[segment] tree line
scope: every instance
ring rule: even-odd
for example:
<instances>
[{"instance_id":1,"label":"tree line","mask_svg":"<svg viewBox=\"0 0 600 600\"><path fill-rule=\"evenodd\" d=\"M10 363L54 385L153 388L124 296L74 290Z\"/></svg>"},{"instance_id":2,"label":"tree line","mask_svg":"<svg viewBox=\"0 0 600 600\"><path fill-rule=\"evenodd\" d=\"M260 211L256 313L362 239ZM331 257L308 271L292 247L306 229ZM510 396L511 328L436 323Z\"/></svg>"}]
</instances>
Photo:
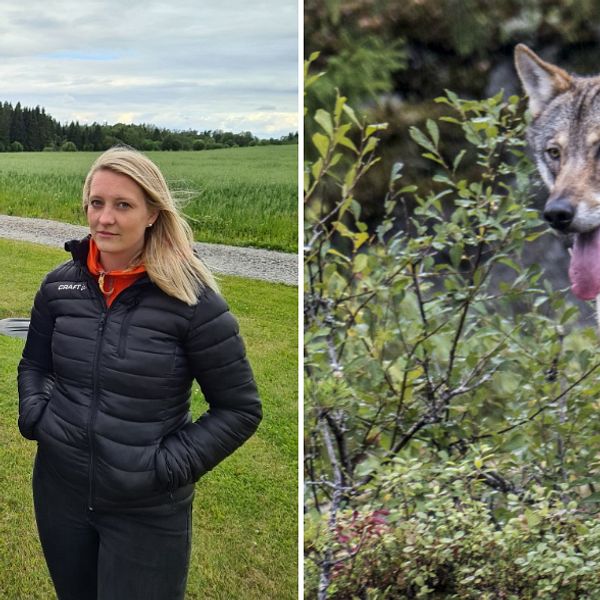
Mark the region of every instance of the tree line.
<instances>
[{"instance_id":1,"label":"tree line","mask_svg":"<svg viewBox=\"0 0 600 600\"><path fill-rule=\"evenodd\" d=\"M260 139L248 131L235 133L219 130L198 131L194 130L176 131L147 124L82 124L73 121L67 124L60 123L39 106L34 108L22 107L20 101L13 107L11 103L5 102L0 104L0 152L39 151L101 151L118 144L126 144L142 151L163 150L206 150L233 147L279 144L298 144L298 134L293 132L278 138Z\"/></svg>"}]
</instances>

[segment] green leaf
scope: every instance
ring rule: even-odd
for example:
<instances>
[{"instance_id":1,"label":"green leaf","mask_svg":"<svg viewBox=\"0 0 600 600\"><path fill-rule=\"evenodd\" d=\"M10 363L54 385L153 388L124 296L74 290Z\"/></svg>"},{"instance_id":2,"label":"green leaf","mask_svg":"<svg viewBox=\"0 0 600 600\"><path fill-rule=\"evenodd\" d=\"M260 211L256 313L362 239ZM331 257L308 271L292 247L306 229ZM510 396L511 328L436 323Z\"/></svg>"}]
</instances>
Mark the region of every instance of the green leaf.
<instances>
[{"instance_id":1,"label":"green leaf","mask_svg":"<svg viewBox=\"0 0 600 600\"><path fill-rule=\"evenodd\" d=\"M413 193L417 191L418 191L418 187L415 185L408 185L410 186L405 186L400 189L399 193L403 194L404 193Z\"/></svg>"},{"instance_id":2,"label":"green leaf","mask_svg":"<svg viewBox=\"0 0 600 600\"><path fill-rule=\"evenodd\" d=\"M437 153L436 149L429 139L415 126L411 126L409 129L409 135L417 144L435 154Z\"/></svg>"},{"instance_id":3,"label":"green leaf","mask_svg":"<svg viewBox=\"0 0 600 600\"><path fill-rule=\"evenodd\" d=\"M354 143L351 139L345 136L343 131L340 130L335 137L335 142L341 144L341 145L350 149L356 154L360 153L359 152ZM348 129L351 125L347 125Z\"/></svg>"},{"instance_id":4,"label":"green leaf","mask_svg":"<svg viewBox=\"0 0 600 600\"><path fill-rule=\"evenodd\" d=\"M354 184L356 179L356 166L354 163L348 170L345 176L343 185L345 189L341 193L345 196L347 193L347 189L351 188Z\"/></svg>"},{"instance_id":5,"label":"green leaf","mask_svg":"<svg viewBox=\"0 0 600 600\"><path fill-rule=\"evenodd\" d=\"M371 124L366 127L365 133L365 137L369 137L371 136L378 131L386 130L388 128L388 124L386 123L379 123L375 124Z\"/></svg>"},{"instance_id":6,"label":"green leaf","mask_svg":"<svg viewBox=\"0 0 600 600\"><path fill-rule=\"evenodd\" d=\"M452 265L455 269L458 269L463 255L463 248L462 244L456 244L450 248L450 252L449 252Z\"/></svg>"},{"instance_id":7,"label":"green leaf","mask_svg":"<svg viewBox=\"0 0 600 600\"><path fill-rule=\"evenodd\" d=\"M333 224L334 229L338 231L342 236L351 238L354 235L343 222L339 221L335 221Z\"/></svg>"},{"instance_id":8,"label":"green leaf","mask_svg":"<svg viewBox=\"0 0 600 600\"><path fill-rule=\"evenodd\" d=\"M333 137L333 123L331 115L325 110L320 108L316 111L314 119L322 128L326 132L330 138Z\"/></svg>"},{"instance_id":9,"label":"green leaf","mask_svg":"<svg viewBox=\"0 0 600 600\"><path fill-rule=\"evenodd\" d=\"M336 100L334 112L334 116L336 124L340 124L339 123L343 109L346 103L347 98L339 94L339 91Z\"/></svg>"},{"instance_id":10,"label":"green leaf","mask_svg":"<svg viewBox=\"0 0 600 600\"><path fill-rule=\"evenodd\" d=\"M390 186L394 184L398 180L402 177L402 170L404 166L404 163L400 161L393 163L390 176Z\"/></svg>"},{"instance_id":11,"label":"green leaf","mask_svg":"<svg viewBox=\"0 0 600 600\"><path fill-rule=\"evenodd\" d=\"M318 179L321 173L321 171L323 167L323 160L324 159L320 158L312 164L311 169L311 173L314 179Z\"/></svg>"},{"instance_id":12,"label":"green leaf","mask_svg":"<svg viewBox=\"0 0 600 600\"><path fill-rule=\"evenodd\" d=\"M358 250L369 238L369 234L365 232L361 232L354 235L353 238L354 246L354 250Z\"/></svg>"},{"instance_id":13,"label":"green leaf","mask_svg":"<svg viewBox=\"0 0 600 600\"><path fill-rule=\"evenodd\" d=\"M337 250L334 248L330 248L327 250L327 254L333 255L341 259L345 262L348 263L350 262L350 258Z\"/></svg>"},{"instance_id":14,"label":"green leaf","mask_svg":"<svg viewBox=\"0 0 600 600\"><path fill-rule=\"evenodd\" d=\"M353 271L357 273L364 272L368 264L368 256L362 253L355 256L354 260ZM356 247L356 240L355 245Z\"/></svg>"},{"instance_id":15,"label":"green leaf","mask_svg":"<svg viewBox=\"0 0 600 600\"><path fill-rule=\"evenodd\" d=\"M426 127L429 133L435 147L437 148L439 144L439 130L437 124L431 119L427 119L426 123Z\"/></svg>"},{"instance_id":16,"label":"green leaf","mask_svg":"<svg viewBox=\"0 0 600 600\"><path fill-rule=\"evenodd\" d=\"M343 156L341 153L338 153L334 154L329 163L329 167L332 167L339 163Z\"/></svg>"},{"instance_id":17,"label":"green leaf","mask_svg":"<svg viewBox=\"0 0 600 600\"><path fill-rule=\"evenodd\" d=\"M328 151L330 143L330 138L318 132L312 136L312 140L320 155L324 158L327 156Z\"/></svg>"},{"instance_id":18,"label":"green leaf","mask_svg":"<svg viewBox=\"0 0 600 600\"><path fill-rule=\"evenodd\" d=\"M443 161L441 160L437 154L437 153L428 152L422 154L423 157L428 159L438 164L444 165Z\"/></svg>"},{"instance_id":19,"label":"green leaf","mask_svg":"<svg viewBox=\"0 0 600 600\"><path fill-rule=\"evenodd\" d=\"M542 518L540 514L529 509L525 509L525 515L527 523L530 528L534 528L542 522Z\"/></svg>"},{"instance_id":20,"label":"green leaf","mask_svg":"<svg viewBox=\"0 0 600 600\"><path fill-rule=\"evenodd\" d=\"M448 176L440 173L441 174L436 174L432 179L433 181L447 185L453 187L453 183L449 178Z\"/></svg>"},{"instance_id":21,"label":"green leaf","mask_svg":"<svg viewBox=\"0 0 600 600\"><path fill-rule=\"evenodd\" d=\"M507 266L512 269L517 273L521 272L522 268L511 259L507 257L499 258L498 262Z\"/></svg>"},{"instance_id":22,"label":"green leaf","mask_svg":"<svg viewBox=\"0 0 600 600\"><path fill-rule=\"evenodd\" d=\"M449 123L461 125L461 121L453 117L445 116L443 116L438 119L441 121L447 122Z\"/></svg>"},{"instance_id":23,"label":"green leaf","mask_svg":"<svg viewBox=\"0 0 600 600\"><path fill-rule=\"evenodd\" d=\"M361 127L361 125L354 111L349 105L345 104L344 103L343 110L350 119L356 126Z\"/></svg>"},{"instance_id":24,"label":"green leaf","mask_svg":"<svg viewBox=\"0 0 600 600\"><path fill-rule=\"evenodd\" d=\"M325 75L324 71L319 73L315 74L305 77L305 88L309 88L312 84L320 78Z\"/></svg>"},{"instance_id":25,"label":"green leaf","mask_svg":"<svg viewBox=\"0 0 600 600\"><path fill-rule=\"evenodd\" d=\"M370 153L374 151L380 141L376 138L372 137L368 139L366 144L361 154L363 157Z\"/></svg>"},{"instance_id":26,"label":"green leaf","mask_svg":"<svg viewBox=\"0 0 600 600\"><path fill-rule=\"evenodd\" d=\"M452 171L455 172L456 171L466 152L465 148L458 153L453 162L453 164Z\"/></svg>"},{"instance_id":27,"label":"green leaf","mask_svg":"<svg viewBox=\"0 0 600 600\"><path fill-rule=\"evenodd\" d=\"M450 90L446 89L445 92L448 98L452 104L456 106L460 105L461 102L458 97L456 93L455 93Z\"/></svg>"}]
</instances>

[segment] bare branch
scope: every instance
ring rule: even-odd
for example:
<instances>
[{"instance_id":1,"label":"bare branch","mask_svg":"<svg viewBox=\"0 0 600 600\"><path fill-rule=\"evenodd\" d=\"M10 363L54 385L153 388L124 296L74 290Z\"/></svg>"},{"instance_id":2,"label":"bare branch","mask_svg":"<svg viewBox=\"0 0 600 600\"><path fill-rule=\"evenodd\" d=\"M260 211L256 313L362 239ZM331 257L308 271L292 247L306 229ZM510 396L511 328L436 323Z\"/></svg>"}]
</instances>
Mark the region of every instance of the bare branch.
<instances>
[{"instance_id":1,"label":"bare branch","mask_svg":"<svg viewBox=\"0 0 600 600\"><path fill-rule=\"evenodd\" d=\"M335 532L337 521L337 514L343 496L342 471L336 455L328 425L325 420L320 420L320 428L327 453L333 472L333 495L329 510L328 526L331 534ZM331 582L331 569L333 564L333 555L331 547L328 547L325 552L325 556L320 565L321 571L318 589L318 600L326 600L329 586Z\"/></svg>"}]
</instances>

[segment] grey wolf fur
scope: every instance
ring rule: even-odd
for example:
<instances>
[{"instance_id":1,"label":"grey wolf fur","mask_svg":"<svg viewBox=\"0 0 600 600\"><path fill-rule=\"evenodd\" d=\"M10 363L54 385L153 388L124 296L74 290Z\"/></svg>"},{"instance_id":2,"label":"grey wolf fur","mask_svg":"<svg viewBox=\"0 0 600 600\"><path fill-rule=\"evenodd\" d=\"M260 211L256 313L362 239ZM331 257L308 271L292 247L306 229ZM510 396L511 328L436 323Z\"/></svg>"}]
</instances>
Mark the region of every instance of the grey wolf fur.
<instances>
[{"instance_id":1,"label":"grey wolf fur","mask_svg":"<svg viewBox=\"0 0 600 600\"><path fill-rule=\"evenodd\" d=\"M515 49L515 62L517 71L528 97L532 121L528 131L528 141L539 172L549 191L543 214L550 225L559 232L576 234L571 262L570 273L574 294L583 299L600 298L600 77L582 77L570 74L561 68L543 60L525 45L519 44Z\"/></svg>"},{"instance_id":2,"label":"grey wolf fur","mask_svg":"<svg viewBox=\"0 0 600 600\"><path fill-rule=\"evenodd\" d=\"M526 46L520 43L515 50L515 60L518 73L529 99L529 106L533 120L528 132L528 140L539 172L550 192L543 215L553 228L565 233L570 232L583 233L600 227L600 77L583 78L571 75L562 69L544 61Z\"/></svg>"}]
</instances>

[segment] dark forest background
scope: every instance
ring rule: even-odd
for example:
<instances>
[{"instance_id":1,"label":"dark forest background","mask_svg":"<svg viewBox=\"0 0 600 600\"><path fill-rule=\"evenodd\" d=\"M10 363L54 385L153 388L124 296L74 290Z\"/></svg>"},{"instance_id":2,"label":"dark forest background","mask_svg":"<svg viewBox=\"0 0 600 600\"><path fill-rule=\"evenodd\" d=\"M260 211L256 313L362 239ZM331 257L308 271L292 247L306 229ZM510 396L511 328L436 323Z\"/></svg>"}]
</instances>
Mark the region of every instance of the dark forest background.
<instances>
[{"instance_id":1,"label":"dark forest background","mask_svg":"<svg viewBox=\"0 0 600 600\"><path fill-rule=\"evenodd\" d=\"M260 139L248 131L237 133L215 130L195 131L197 130L175 131L146 124L99 124L83 125L78 122L60 123L39 106L33 108L23 107L19 101L14 107L11 103L5 102L0 105L0 152L39 151L100 151L105 150L117 144L126 144L142 151L164 150L168 151L189 150L206 150L233 147L279 144L294 144L298 142L298 134L293 132L279 138Z\"/></svg>"}]
</instances>

